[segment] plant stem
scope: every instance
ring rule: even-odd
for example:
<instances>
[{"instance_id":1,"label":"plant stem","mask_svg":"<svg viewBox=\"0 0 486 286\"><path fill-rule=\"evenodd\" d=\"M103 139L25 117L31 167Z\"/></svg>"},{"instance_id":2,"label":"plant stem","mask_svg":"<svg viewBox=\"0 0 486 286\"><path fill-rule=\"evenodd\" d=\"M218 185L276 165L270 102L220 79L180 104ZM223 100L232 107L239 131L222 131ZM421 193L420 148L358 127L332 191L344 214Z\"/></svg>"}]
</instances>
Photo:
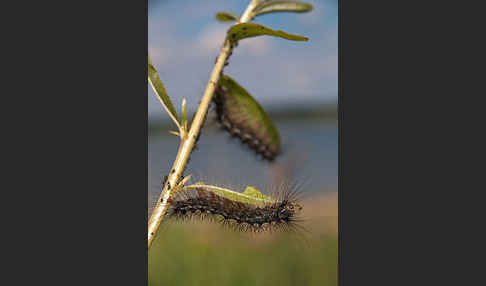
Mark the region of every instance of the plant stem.
<instances>
[{"instance_id":1,"label":"plant stem","mask_svg":"<svg viewBox=\"0 0 486 286\"><path fill-rule=\"evenodd\" d=\"M224 64L230 53L232 48L228 39L226 39L218 57L200 104L195 114L192 124L188 133L181 134L181 141L177 155L166 182L148 223L148 248L151 244L167 210L168 203L172 190L177 184L183 172L194 147L195 143L200 131L215 89L220 77ZM252 9L262 0L251 0L248 6L240 19L240 23L252 21Z\"/></svg>"}]
</instances>

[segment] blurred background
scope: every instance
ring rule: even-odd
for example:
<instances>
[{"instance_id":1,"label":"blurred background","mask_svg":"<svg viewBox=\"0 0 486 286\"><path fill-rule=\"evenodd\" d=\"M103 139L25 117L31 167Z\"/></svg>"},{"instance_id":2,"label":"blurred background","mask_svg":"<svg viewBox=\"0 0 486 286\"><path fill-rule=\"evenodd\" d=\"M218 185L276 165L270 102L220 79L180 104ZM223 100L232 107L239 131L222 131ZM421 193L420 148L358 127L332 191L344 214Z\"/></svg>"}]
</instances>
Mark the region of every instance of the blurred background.
<instances>
[{"instance_id":1,"label":"blurred background","mask_svg":"<svg viewBox=\"0 0 486 286\"><path fill-rule=\"evenodd\" d=\"M309 37L309 42L297 42L266 36L243 40L234 51L225 72L247 89L266 111L280 132L283 152L273 163L263 161L244 145L220 129L213 108L209 113L199 141L184 174L193 174L192 182L202 180L242 191L246 185L254 186L265 192L280 182L288 181L302 185L305 226L309 230L298 234L273 234L257 235L234 233L214 224L174 223L165 221L149 252L149 285L337 285L337 212L338 134L337 123L338 15L337 0L309 1L315 7L311 13L275 13L258 17L253 21L275 29ZM207 1L185 0L149 0L148 45L151 58L176 108L180 112L182 97L186 97L190 118L197 107L230 24L223 24L215 21L215 12L228 11L241 15L249 1L239 0L215 0ZM178 149L179 139L167 131L176 129L154 94L152 89L148 84L148 142L148 197L149 211L160 194L162 177L168 174Z\"/></svg>"}]
</instances>

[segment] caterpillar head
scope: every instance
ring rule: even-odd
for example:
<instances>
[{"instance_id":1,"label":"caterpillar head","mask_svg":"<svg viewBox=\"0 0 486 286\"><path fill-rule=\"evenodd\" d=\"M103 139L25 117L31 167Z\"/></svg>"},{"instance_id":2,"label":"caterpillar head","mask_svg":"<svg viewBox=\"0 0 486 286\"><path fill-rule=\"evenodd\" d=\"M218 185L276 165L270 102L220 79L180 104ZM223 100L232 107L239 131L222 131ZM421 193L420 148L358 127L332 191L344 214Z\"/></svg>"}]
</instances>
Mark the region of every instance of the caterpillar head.
<instances>
[{"instance_id":1,"label":"caterpillar head","mask_svg":"<svg viewBox=\"0 0 486 286\"><path fill-rule=\"evenodd\" d=\"M276 216L277 216L282 220L288 221L289 220L297 215L302 211L303 207L299 204L294 202L290 202L286 200L285 200L283 201L282 201L277 211Z\"/></svg>"}]
</instances>

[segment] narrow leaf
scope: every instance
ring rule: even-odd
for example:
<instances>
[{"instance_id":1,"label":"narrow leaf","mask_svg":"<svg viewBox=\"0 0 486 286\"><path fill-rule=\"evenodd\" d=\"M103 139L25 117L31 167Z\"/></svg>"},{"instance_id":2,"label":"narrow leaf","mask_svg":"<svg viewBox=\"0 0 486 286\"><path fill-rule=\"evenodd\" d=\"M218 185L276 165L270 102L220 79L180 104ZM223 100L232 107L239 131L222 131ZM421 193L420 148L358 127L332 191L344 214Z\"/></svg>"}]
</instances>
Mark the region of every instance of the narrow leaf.
<instances>
[{"instance_id":1,"label":"narrow leaf","mask_svg":"<svg viewBox=\"0 0 486 286\"><path fill-rule=\"evenodd\" d=\"M257 190L260 195L255 195L255 193L242 193L228 189L212 185L208 185L201 183L196 183L196 184L183 187L183 190L187 190L201 188L227 198L231 200L254 204L259 205L264 205L268 203L272 203L276 201L269 197L262 194Z\"/></svg>"},{"instance_id":2,"label":"narrow leaf","mask_svg":"<svg viewBox=\"0 0 486 286\"><path fill-rule=\"evenodd\" d=\"M229 12L225 11L223 12L218 12L216 15L216 19L221 22L238 22L239 20L238 14L237 16L236 14Z\"/></svg>"},{"instance_id":3,"label":"narrow leaf","mask_svg":"<svg viewBox=\"0 0 486 286\"><path fill-rule=\"evenodd\" d=\"M192 176L192 174L189 174L189 175L185 177L179 182L177 186L175 186L172 190L172 196L181 191L184 190L184 186L189 180Z\"/></svg>"},{"instance_id":4,"label":"narrow leaf","mask_svg":"<svg viewBox=\"0 0 486 286\"><path fill-rule=\"evenodd\" d=\"M153 65L149 56L148 58L148 78L151 85L154 90L155 94L157 95L159 100L169 114L169 115L180 129L180 124L177 118L178 118L177 113L171 101L159 76L157 71Z\"/></svg>"},{"instance_id":5,"label":"narrow leaf","mask_svg":"<svg viewBox=\"0 0 486 286\"><path fill-rule=\"evenodd\" d=\"M276 1L269 1L263 2L256 7L253 11L255 16L261 15L269 13L280 12L291 12L302 13L311 11L313 8L312 4L302 2L294 1L280 1L274 0Z\"/></svg>"},{"instance_id":6,"label":"narrow leaf","mask_svg":"<svg viewBox=\"0 0 486 286\"><path fill-rule=\"evenodd\" d=\"M247 144L259 154L261 154L265 159L272 160L280 153L280 137L278 132L272 122L263 109L253 97L242 87L227 75L223 75L220 79L214 98L217 107L216 110L218 119L226 129L234 136L238 137L243 142Z\"/></svg>"},{"instance_id":7,"label":"narrow leaf","mask_svg":"<svg viewBox=\"0 0 486 286\"><path fill-rule=\"evenodd\" d=\"M270 197L263 194L257 189L256 188L251 186L247 186L243 194L245 194L252 197L265 200L271 201L274 200Z\"/></svg>"},{"instance_id":8,"label":"narrow leaf","mask_svg":"<svg viewBox=\"0 0 486 286\"><path fill-rule=\"evenodd\" d=\"M269 35L284 38L289 40L300 41L306 41L309 39L302 36L290 34L282 31L276 31L262 25L253 23L241 23L233 26L228 30L228 37L231 43L232 44L237 41L245 38L254 37L262 35Z\"/></svg>"},{"instance_id":9,"label":"narrow leaf","mask_svg":"<svg viewBox=\"0 0 486 286\"><path fill-rule=\"evenodd\" d=\"M183 97L182 104L182 125L186 131L188 130L187 121L187 116L186 105L186 101L185 97Z\"/></svg>"}]
</instances>

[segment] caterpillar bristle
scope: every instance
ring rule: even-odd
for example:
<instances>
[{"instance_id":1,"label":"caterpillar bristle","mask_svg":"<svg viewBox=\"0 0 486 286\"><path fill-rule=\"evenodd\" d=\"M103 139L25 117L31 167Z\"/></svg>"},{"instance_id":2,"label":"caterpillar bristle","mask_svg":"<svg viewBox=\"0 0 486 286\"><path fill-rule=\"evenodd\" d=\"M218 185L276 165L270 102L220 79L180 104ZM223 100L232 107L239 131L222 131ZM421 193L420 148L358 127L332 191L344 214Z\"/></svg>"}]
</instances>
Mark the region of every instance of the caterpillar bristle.
<instances>
[{"instance_id":1,"label":"caterpillar bristle","mask_svg":"<svg viewBox=\"0 0 486 286\"><path fill-rule=\"evenodd\" d=\"M176 194L174 197L168 200L169 208L167 215L170 218L183 221L190 220L203 220L213 222L218 222L225 227L237 231L259 233L264 232L287 231L293 232L299 229L297 225L300 221L298 216L303 207L297 203L293 190L275 193L275 201L259 205L230 199L205 189L201 187L194 190L185 190Z\"/></svg>"}]
</instances>

